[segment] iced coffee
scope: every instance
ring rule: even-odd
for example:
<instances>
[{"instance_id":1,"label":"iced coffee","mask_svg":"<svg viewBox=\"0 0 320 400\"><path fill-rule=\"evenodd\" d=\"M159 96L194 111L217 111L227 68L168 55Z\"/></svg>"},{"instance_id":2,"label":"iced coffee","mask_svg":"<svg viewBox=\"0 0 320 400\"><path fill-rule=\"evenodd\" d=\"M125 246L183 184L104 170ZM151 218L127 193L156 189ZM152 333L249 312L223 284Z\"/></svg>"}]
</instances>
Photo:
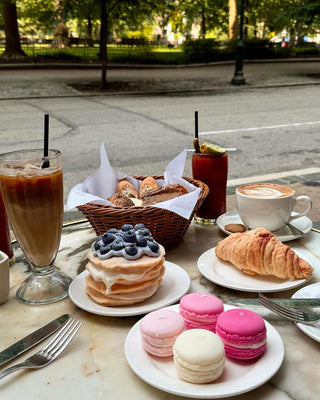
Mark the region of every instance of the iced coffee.
<instances>
[{"instance_id":1,"label":"iced coffee","mask_svg":"<svg viewBox=\"0 0 320 400\"><path fill-rule=\"evenodd\" d=\"M63 278L57 276L58 271L53 275L55 282L49 276L55 269L53 264L55 260L59 246L63 221L63 181L61 152L51 149L48 157L42 158L42 150L25 150L0 155L0 188L9 220L15 235L31 266L32 272L36 275L37 283L29 283L28 290L32 296L35 287L46 286L46 294L42 293L37 297L49 296L53 286L59 286ZM55 296L53 300L35 300L23 299L23 301L36 303L54 301ZM67 291L66 286L63 282L63 292ZM39 282L49 281L45 285ZM57 298L63 295L57 294ZM25 296L23 292L20 297Z\"/></svg>"}]
</instances>

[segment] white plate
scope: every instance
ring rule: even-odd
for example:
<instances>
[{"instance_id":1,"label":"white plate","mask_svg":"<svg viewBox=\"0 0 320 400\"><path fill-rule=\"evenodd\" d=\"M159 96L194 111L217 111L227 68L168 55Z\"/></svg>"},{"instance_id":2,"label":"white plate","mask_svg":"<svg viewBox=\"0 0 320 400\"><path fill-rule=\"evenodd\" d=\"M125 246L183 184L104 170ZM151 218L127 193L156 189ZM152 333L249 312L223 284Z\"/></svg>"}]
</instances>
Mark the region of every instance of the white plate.
<instances>
[{"instance_id":1,"label":"white plate","mask_svg":"<svg viewBox=\"0 0 320 400\"><path fill-rule=\"evenodd\" d=\"M229 235L232 234L223 227L228 224L243 224L243 223L237 211L234 210L221 215L218 217L216 222L218 226L225 234ZM301 231L305 234L309 233L311 230L313 225L311 220L307 217L300 217L295 220L291 221L290 224ZM292 232L290 228L287 225L281 229L277 231L273 232L279 240L283 242L293 240L301 236Z\"/></svg>"},{"instance_id":2,"label":"white plate","mask_svg":"<svg viewBox=\"0 0 320 400\"><path fill-rule=\"evenodd\" d=\"M295 280L289 279L281 279L270 276L261 276L257 275L253 276L246 274L242 272L231 264L220 259L215 254L215 248L212 248L203 253L198 260L198 268L202 275L212 282L220 285L224 287L241 291L254 292L274 292L283 291L294 288L306 283L306 279ZM292 248L300 257L299 251ZM311 265L311 262L306 259L305 254L303 257Z\"/></svg>"},{"instance_id":3,"label":"white plate","mask_svg":"<svg viewBox=\"0 0 320 400\"><path fill-rule=\"evenodd\" d=\"M284 355L284 346L281 338L279 334L272 325L265 321L267 329L267 347L265 352L259 359L247 361L234 360L226 358L225 368L221 377L212 383L206 384L194 384L183 381L177 375L172 357L160 358L149 355L143 348L139 328L140 321L138 321L128 333L125 343L125 353L127 361L132 369L139 377L150 385L169 393L194 398L201 398L206 399L221 398L236 395L250 391L260 386L269 380L278 370L282 363ZM167 308L178 311L178 304ZM225 305L225 310L235 308L231 306Z\"/></svg>"},{"instance_id":4,"label":"white plate","mask_svg":"<svg viewBox=\"0 0 320 400\"><path fill-rule=\"evenodd\" d=\"M304 287L302 288L293 295L292 298L320 298L320 284L319 282ZM299 323L297 323L298 328L307 335L318 342L320 342L320 325L319 323L319 327L312 326Z\"/></svg>"},{"instance_id":5,"label":"white plate","mask_svg":"<svg viewBox=\"0 0 320 400\"><path fill-rule=\"evenodd\" d=\"M179 266L171 262L165 261L165 272L163 280L158 290L152 297L141 303L127 306L122 306L108 307L97 304L88 296L85 289L86 285L85 278L89 272L86 270L79 274L71 283L69 289L69 296L73 303L84 310L98 315L119 317L128 316L139 315L147 313L174 303L179 300L182 296L188 292L190 285L190 279L186 271Z\"/></svg>"}]
</instances>

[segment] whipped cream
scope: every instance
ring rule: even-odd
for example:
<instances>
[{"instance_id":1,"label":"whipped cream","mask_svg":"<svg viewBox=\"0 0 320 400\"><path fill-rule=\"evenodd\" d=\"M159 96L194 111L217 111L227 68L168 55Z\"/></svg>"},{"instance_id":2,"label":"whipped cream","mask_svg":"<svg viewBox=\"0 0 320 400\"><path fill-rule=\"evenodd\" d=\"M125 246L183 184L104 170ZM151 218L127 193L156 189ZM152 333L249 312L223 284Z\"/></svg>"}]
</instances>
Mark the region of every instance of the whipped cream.
<instances>
[{"instance_id":1,"label":"whipped cream","mask_svg":"<svg viewBox=\"0 0 320 400\"><path fill-rule=\"evenodd\" d=\"M148 246L144 247L137 247L137 254L133 255L126 254L125 247L120 250L115 250L111 249L108 253L104 254L101 254L100 249L95 251L94 244L92 246L93 254L98 257L102 260L107 259L114 256L121 256L127 259L133 259L131 260L137 259L145 255L153 257L156 257L160 255L159 251L155 253ZM105 246L101 238L100 241L95 241L101 245L99 246ZM123 242L125 246L130 246L133 244L128 242Z\"/></svg>"},{"instance_id":2,"label":"whipped cream","mask_svg":"<svg viewBox=\"0 0 320 400\"><path fill-rule=\"evenodd\" d=\"M109 294L111 292L111 288L117 281L121 279L125 279L129 281L135 281L143 278L144 275L154 267L152 266L148 269L144 270L142 273L138 273L134 272L134 269L130 270L124 274L115 269L116 270L107 270L100 267L95 266L90 260L87 265L88 270L95 281L99 282L99 281L104 283L106 287L106 294Z\"/></svg>"}]
</instances>

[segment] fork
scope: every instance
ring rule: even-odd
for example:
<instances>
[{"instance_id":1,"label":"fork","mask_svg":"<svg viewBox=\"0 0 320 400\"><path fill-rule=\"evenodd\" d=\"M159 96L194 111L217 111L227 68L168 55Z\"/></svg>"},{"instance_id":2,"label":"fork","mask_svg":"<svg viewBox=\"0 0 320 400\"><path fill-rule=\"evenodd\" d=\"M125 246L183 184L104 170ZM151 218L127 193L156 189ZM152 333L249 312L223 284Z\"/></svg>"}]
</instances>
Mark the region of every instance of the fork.
<instances>
[{"instance_id":1,"label":"fork","mask_svg":"<svg viewBox=\"0 0 320 400\"><path fill-rule=\"evenodd\" d=\"M270 310L278 314L283 317L295 322L299 322L305 324L315 325L316 323L320 321L320 314L312 312L306 312L302 310L295 308L288 308L274 302L269 298L260 293L258 295L258 299L261 304Z\"/></svg>"},{"instance_id":2,"label":"fork","mask_svg":"<svg viewBox=\"0 0 320 400\"><path fill-rule=\"evenodd\" d=\"M22 369L34 369L41 368L47 365L57 358L67 346L81 327L82 323L72 318L70 318L58 332L50 342L42 349L27 359L23 362L12 366L4 370L0 374L0 379L9 374L17 370Z\"/></svg>"}]
</instances>

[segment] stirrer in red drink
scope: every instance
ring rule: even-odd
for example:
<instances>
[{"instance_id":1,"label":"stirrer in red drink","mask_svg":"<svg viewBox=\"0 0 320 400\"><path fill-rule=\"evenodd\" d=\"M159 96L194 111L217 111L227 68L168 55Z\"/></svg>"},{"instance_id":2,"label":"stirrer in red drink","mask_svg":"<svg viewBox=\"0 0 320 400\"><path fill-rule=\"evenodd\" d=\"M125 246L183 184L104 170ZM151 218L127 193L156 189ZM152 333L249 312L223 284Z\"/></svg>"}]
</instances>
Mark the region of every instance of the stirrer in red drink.
<instances>
[{"instance_id":1,"label":"stirrer in red drink","mask_svg":"<svg viewBox=\"0 0 320 400\"><path fill-rule=\"evenodd\" d=\"M50 115L46 114L44 116L44 158L48 156L49 146L49 116ZM46 168L50 167L50 165L49 160L45 160L42 165L42 168Z\"/></svg>"},{"instance_id":2,"label":"stirrer in red drink","mask_svg":"<svg viewBox=\"0 0 320 400\"><path fill-rule=\"evenodd\" d=\"M198 135L198 111L195 111L195 137L193 141L193 143L195 150L196 153L200 153L200 149Z\"/></svg>"}]
</instances>

